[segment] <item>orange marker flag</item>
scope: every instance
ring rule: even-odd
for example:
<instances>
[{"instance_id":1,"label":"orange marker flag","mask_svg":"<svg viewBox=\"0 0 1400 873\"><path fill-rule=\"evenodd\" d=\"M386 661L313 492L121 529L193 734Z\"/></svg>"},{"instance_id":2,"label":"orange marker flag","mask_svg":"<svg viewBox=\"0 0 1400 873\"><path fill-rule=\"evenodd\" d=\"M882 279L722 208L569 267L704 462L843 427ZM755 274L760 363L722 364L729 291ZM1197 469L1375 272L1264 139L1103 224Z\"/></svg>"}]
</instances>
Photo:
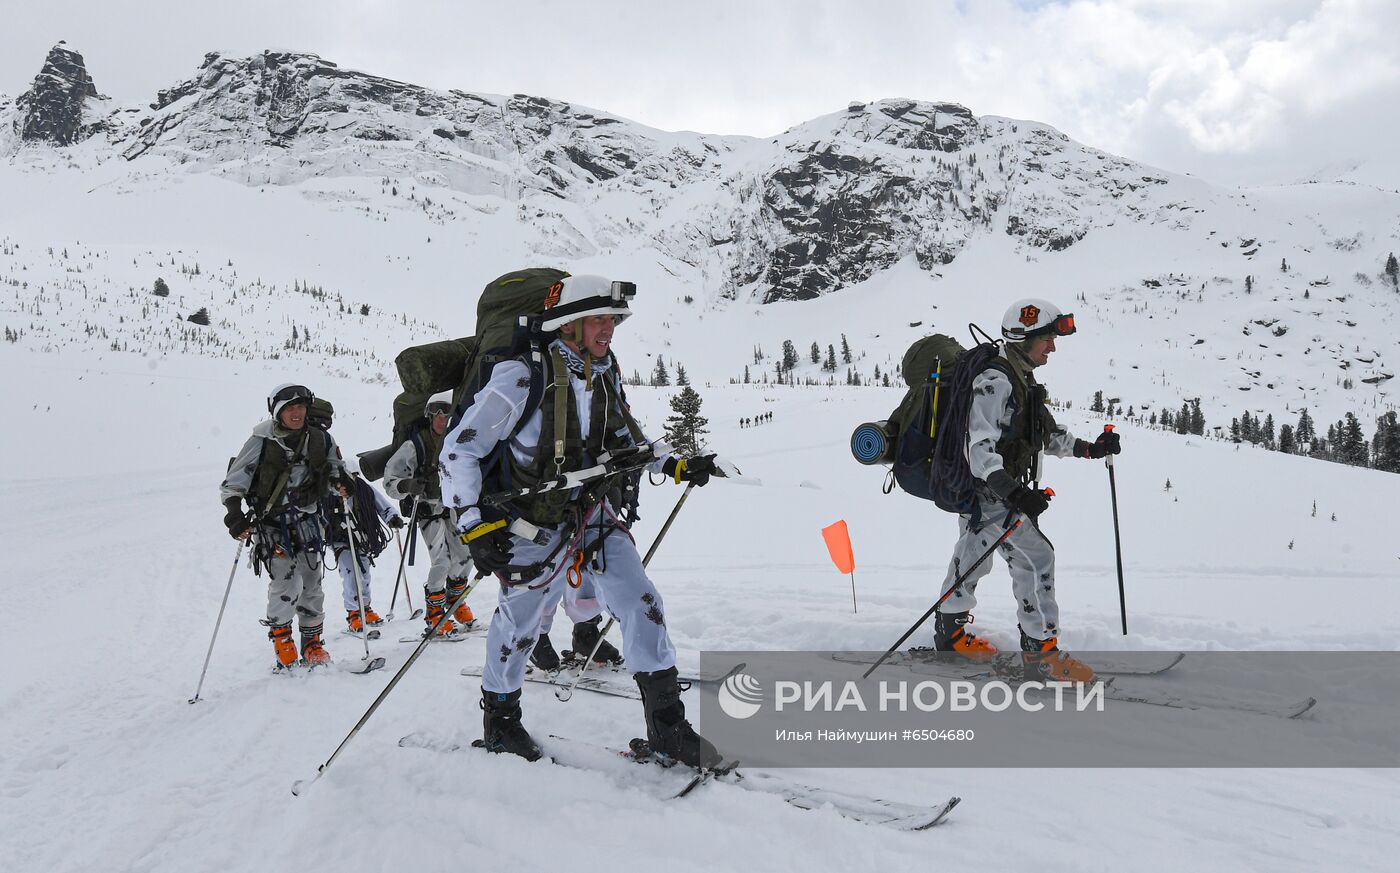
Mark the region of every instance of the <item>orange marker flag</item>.
<instances>
[{"instance_id":1,"label":"orange marker flag","mask_svg":"<svg viewBox=\"0 0 1400 873\"><path fill-rule=\"evenodd\" d=\"M853 612L857 612L856 593L854 579L855 560L846 520L840 520L822 529L822 534L831 558L838 571L851 576Z\"/></svg>"}]
</instances>

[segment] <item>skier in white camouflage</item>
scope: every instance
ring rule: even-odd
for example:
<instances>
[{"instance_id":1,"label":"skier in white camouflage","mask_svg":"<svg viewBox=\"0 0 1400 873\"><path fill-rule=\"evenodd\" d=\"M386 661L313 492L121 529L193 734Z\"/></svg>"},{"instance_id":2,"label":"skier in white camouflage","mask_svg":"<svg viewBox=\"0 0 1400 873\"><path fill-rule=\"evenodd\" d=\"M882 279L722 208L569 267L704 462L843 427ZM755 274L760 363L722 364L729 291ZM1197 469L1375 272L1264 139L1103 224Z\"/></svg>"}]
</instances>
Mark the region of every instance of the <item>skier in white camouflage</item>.
<instances>
[{"instance_id":1,"label":"skier in white camouflage","mask_svg":"<svg viewBox=\"0 0 1400 873\"><path fill-rule=\"evenodd\" d=\"M280 668L290 667L297 659L297 649L292 640L291 621L297 617L301 639L301 656L306 665L317 666L331 662L322 638L324 618L322 585L325 541L320 505L325 493L348 495L346 474L339 448L329 433L307 424L308 407L314 399L311 391L302 385L286 384L276 387L267 400L269 419L257 425L229 468L220 492L226 511L224 522L231 536L238 539L254 538L255 565L269 575L266 625Z\"/></svg>"},{"instance_id":2,"label":"skier in white camouflage","mask_svg":"<svg viewBox=\"0 0 1400 873\"><path fill-rule=\"evenodd\" d=\"M452 411L451 392L444 392L430 398L425 407L425 419L420 427L416 427L385 465L384 486L390 497L406 502L400 507L415 517L418 531L430 555L431 564L425 586L426 611L425 619L428 630L435 627L450 603L455 602L468 585L472 567L470 550L460 540L443 505L438 470L439 455ZM474 624L474 614L463 600L437 631L440 638L453 638Z\"/></svg>"},{"instance_id":3,"label":"skier in white camouflage","mask_svg":"<svg viewBox=\"0 0 1400 873\"><path fill-rule=\"evenodd\" d=\"M1055 422L1046 405L1046 392L1033 375L1056 349L1056 339L1075 333L1074 318L1046 300L1024 299L1010 306L1001 322L1004 342L998 358L973 380L966 453L971 472L979 482L977 512L959 515L960 537L940 591L947 592L964 568L971 567L1009 524L1008 517L1014 513L1026 520L999 549L1011 572L1018 609L1021 647L1026 667L1049 679L1085 682L1095 678L1091 668L1058 648L1059 612L1055 596L1055 557L1053 545L1040 529L1038 519L1050 505L1050 496L1032 485L1038 481L1042 452L1058 457L1097 459L1120 452L1119 434L1107 430L1092 443L1076 438ZM958 652L973 660L989 661L998 651L991 642L970 632L977 582L990 571L991 561L985 561L963 582L962 587L940 606L935 625L935 649Z\"/></svg>"},{"instance_id":4,"label":"skier in white camouflage","mask_svg":"<svg viewBox=\"0 0 1400 873\"><path fill-rule=\"evenodd\" d=\"M373 562L388 543L381 522L390 529L400 529L405 526L397 508L357 473L353 473L352 511L354 519L354 553L358 560L358 577L352 562L350 544L338 498L332 498L325 508L330 541L342 583L342 602L347 614L347 628L351 634L361 634L366 626L377 629L385 621L372 607L373 596L371 588ZM358 594L362 589L364 597L362 620Z\"/></svg>"},{"instance_id":5,"label":"skier in white camouflage","mask_svg":"<svg viewBox=\"0 0 1400 873\"><path fill-rule=\"evenodd\" d=\"M404 524L395 507L377 490L347 464L351 474L350 504L353 517L354 553L358 560L358 576L352 563L350 535L344 522L344 512L338 495L327 495L322 502L322 510L328 538L342 582L342 602L347 614L347 630L353 634L364 633L365 627L376 628L383 624L383 618L372 608L372 567L374 561L388 544L381 521L392 529L402 528ZM307 416L308 425L329 432L334 420L334 407L326 398L314 398ZM363 615L360 608L360 592L364 596Z\"/></svg>"},{"instance_id":6,"label":"skier in white camouflage","mask_svg":"<svg viewBox=\"0 0 1400 873\"><path fill-rule=\"evenodd\" d=\"M657 450L652 469L680 482L704 485L714 470L713 454L682 460L644 437L627 407L611 345L615 326L631 314L627 303L636 286L591 275L566 277L552 291L553 305L546 310L542 328L560 335L545 348L545 388L537 408L528 410L532 370L524 358L499 362L445 441L441 462L444 499L458 511L457 529L470 548L479 571L495 572L500 581L499 604L490 624L482 685L483 737L487 749L537 759L542 752L521 723L520 696L528 656L537 640L543 611L565 584L591 584L600 604L621 625L623 656L641 690L649 744L654 751L698 767L718 764L719 756L686 720L662 598L647 575L631 535L610 500L588 488L549 491L510 501L502 512L480 500L498 487L503 471L515 488L591 467L602 455L641 446ZM541 532L535 540L514 532L534 526Z\"/></svg>"}]
</instances>

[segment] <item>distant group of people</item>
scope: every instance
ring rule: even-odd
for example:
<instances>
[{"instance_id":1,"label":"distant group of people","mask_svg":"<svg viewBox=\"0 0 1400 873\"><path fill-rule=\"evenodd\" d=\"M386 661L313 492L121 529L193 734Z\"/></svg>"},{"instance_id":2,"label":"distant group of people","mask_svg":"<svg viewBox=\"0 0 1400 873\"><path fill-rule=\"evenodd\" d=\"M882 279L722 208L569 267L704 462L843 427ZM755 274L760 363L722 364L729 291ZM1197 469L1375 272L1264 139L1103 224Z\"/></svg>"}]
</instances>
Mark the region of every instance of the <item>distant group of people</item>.
<instances>
[{"instance_id":1,"label":"distant group of people","mask_svg":"<svg viewBox=\"0 0 1400 873\"><path fill-rule=\"evenodd\" d=\"M741 428L751 427L772 421L772 411L751 417L744 417L740 419L740 424Z\"/></svg>"}]
</instances>

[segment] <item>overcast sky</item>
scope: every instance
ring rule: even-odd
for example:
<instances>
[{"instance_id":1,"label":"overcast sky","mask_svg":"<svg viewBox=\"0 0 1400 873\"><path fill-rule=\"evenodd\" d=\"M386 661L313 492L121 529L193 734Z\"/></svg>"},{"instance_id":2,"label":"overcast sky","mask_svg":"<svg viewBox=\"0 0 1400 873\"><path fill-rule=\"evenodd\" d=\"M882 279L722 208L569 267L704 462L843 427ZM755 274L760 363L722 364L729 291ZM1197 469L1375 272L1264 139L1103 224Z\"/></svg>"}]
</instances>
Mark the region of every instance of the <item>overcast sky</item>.
<instances>
[{"instance_id":1,"label":"overcast sky","mask_svg":"<svg viewBox=\"0 0 1400 873\"><path fill-rule=\"evenodd\" d=\"M763 136L844 107L849 100L900 97L960 102L976 113L1043 121L1090 145L1169 169L1236 184L1292 180L1360 158L1393 162L1400 117L1400 7L1398 0L1020 0L864 0L699 0L695 2L399 0L144 0L49 0L43 3L6 0L0 20L0 93L15 95L27 89L48 48L61 38L83 55L100 91L123 102L150 100L157 90L192 76L207 50L246 55L268 47L308 50L341 65L423 85L491 93L526 93L581 103L661 128Z\"/></svg>"}]
</instances>

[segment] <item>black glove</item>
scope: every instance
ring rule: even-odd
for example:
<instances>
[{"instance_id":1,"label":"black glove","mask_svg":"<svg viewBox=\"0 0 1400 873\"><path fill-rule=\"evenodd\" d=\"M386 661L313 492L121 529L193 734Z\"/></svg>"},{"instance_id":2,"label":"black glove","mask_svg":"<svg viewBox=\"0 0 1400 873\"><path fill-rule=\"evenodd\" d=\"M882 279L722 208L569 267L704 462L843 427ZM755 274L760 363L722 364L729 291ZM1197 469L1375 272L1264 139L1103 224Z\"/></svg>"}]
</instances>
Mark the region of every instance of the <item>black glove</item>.
<instances>
[{"instance_id":1,"label":"black glove","mask_svg":"<svg viewBox=\"0 0 1400 873\"><path fill-rule=\"evenodd\" d=\"M1021 487L1017 487L1007 499L1007 503L1034 520L1049 508L1050 496L1044 492Z\"/></svg>"},{"instance_id":2,"label":"black glove","mask_svg":"<svg viewBox=\"0 0 1400 873\"><path fill-rule=\"evenodd\" d=\"M405 523L402 517L398 516L393 516L387 523L390 528L396 530L404 528Z\"/></svg>"},{"instance_id":3,"label":"black glove","mask_svg":"<svg viewBox=\"0 0 1400 873\"><path fill-rule=\"evenodd\" d=\"M232 538L239 539L252 527L250 515L242 509L241 498L231 497L224 502L227 511L223 521Z\"/></svg>"},{"instance_id":4,"label":"black glove","mask_svg":"<svg viewBox=\"0 0 1400 873\"><path fill-rule=\"evenodd\" d=\"M461 542L468 546L475 566L478 571L492 573L509 566L513 557L511 551L512 539L506 528L506 521L501 520L489 522L481 522L460 535Z\"/></svg>"},{"instance_id":5,"label":"black glove","mask_svg":"<svg viewBox=\"0 0 1400 873\"><path fill-rule=\"evenodd\" d=\"M676 483L687 482L702 487L708 483L710 477L716 470L714 453L687 459L668 458L662 469L663 474L674 478Z\"/></svg>"},{"instance_id":6,"label":"black glove","mask_svg":"<svg viewBox=\"0 0 1400 873\"><path fill-rule=\"evenodd\" d=\"M1118 433L1114 431L1105 431L1092 443L1082 440L1076 440L1074 453L1077 457L1089 459L1101 459L1109 454L1121 454L1121 441Z\"/></svg>"},{"instance_id":7,"label":"black glove","mask_svg":"<svg viewBox=\"0 0 1400 873\"><path fill-rule=\"evenodd\" d=\"M1032 490L1021 485L1003 470L995 470L986 479L986 486L1004 502L1026 515L1034 519L1048 508L1049 498L1044 492Z\"/></svg>"},{"instance_id":8,"label":"black glove","mask_svg":"<svg viewBox=\"0 0 1400 873\"><path fill-rule=\"evenodd\" d=\"M405 495L421 495L424 490L424 484L420 479L414 478L408 478L400 481L397 486L398 490Z\"/></svg>"}]
</instances>

